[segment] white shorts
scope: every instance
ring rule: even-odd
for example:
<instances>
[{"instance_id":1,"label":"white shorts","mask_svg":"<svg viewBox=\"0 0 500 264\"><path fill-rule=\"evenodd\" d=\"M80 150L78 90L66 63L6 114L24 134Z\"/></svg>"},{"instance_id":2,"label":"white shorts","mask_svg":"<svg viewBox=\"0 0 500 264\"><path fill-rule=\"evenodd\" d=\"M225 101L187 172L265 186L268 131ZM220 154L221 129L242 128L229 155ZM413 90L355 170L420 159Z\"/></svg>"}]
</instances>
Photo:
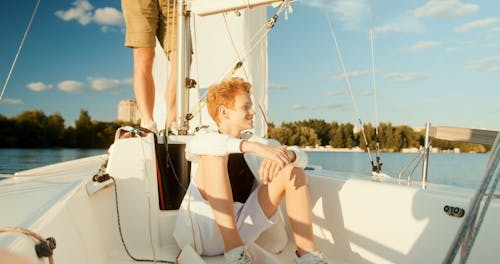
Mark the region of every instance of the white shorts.
<instances>
[{"instance_id":1,"label":"white shorts","mask_svg":"<svg viewBox=\"0 0 500 264\"><path fill-rule=\"evenodd\" d=\"M191 218L193 225L193 231L199 233L195 235L201 240L202 254L208 256L219 255L224 253L224 242L214 218L212 210L208 201L204 200L193 180L189 187L191 194L190 204ZM234 202L235 216L236 222L240 236L245 244L255 241L261 233L278 221L277 213L273 214L270 218L266 217L262 209L258 200L258 191L260 187L257 187L250 195L244 204L239 202ZM185 198L183 202L187 202ZM175 228L183 228L178 226Z\"/></svg>"}]
</instances>

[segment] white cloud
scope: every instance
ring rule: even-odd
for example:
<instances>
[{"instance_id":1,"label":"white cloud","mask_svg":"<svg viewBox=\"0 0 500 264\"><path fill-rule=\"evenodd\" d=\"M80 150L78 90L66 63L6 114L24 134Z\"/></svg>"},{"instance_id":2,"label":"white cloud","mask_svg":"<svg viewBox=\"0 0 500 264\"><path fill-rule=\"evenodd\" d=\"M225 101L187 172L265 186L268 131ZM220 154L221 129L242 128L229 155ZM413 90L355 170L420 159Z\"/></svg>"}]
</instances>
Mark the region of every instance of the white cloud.
<instances>
[{"instance_id":1,"label":"white cloud","mask_svg":"<svg viewBox=\"0 0 500 264\"><path fill-rule=\"evenodd\" d=\"M4 103L9 104L21 104L24 102L20 99L6 98L3 100Z\"/></svg>"},{"instance_id":2,"label":"white cloud","mask_svg":"<svg viewBox=\"0 0 500 264\"><path fill-rule=\"evenodd\" d=\"M488 32L495 33L500 33L500 27L493 27L495 28L491 28Z\"/></svg>"},{"instance_id":3,"label":"white cloud","mask_svg":"<svg viewBox=\"0 0 500 264\"><path fill-rule=\"evenodd\" d=\"M344 28L349 29L358 29L362 27L363 21L367 16L367 5L366 1L362 0L339 0L332 3L332 9L335 15L343 24Z\"/></svg>"},{"instance_id":4,"label":"white cloud","mask_svg":"<svg viewBox=\"0 0 500 264\"><path fill-rule=\"evenodd\" d=\"M78 21L81 25L85 25L89 24L92 20L92 13L91 11L95 8L86 0L77 0L72 4L74 7L69 9L65 11L61 10L56 11L55 15L61 19L65 21L69 21L74 20Z\"/></svg>"},{"instance_id":5,"label":"white cloud","mask_svg":"<svg viewBox=\"0 0 500 264\"><path fill-rule=\"evenodd\" d=\"M126 85L132 85L133 83L133 78L129 77L130 78L125 78L121 80L122 83Z\"/></svg>"},{"instance_id":6,"label":"white cloud","mask_svg":"<svg viewBox=\"0 0 500 264\"><path fill-rule=\"evenodd\" d=\"M335 79L338 80L345 80L347 76L349 79L354 78L362 76L367 74L371 71L367 70L359 70L357 71L353 71L349 72L346 74L343 73L336 76Z\"/></svg>"},{"instance_id":7,"label":"white cloud","mask_svg":"<svg viewBox=\"0 0 500 264\"><path fill-rule=\"evenodd\" d=\"M105 91L113 90L115 91L119 90L121 82L120 80L104 78L100 77L101 78L95 78L91 77L90 79L89 77L90 83L90 87L92 90L100 92Z\"/></svg>"},{"instance_id":8,"label":"white cloud","mask_svg":"<svg viewBox=\"0 0 500 264\"><path fill-rule=\"evenodd\" d=\"M88 83L85 83L73 80L67 80L60 82L57 86L59 90L66 92L82 92L86 90L94 92L119 91L121 86L126 85L132 85L132 78L116 79L107 78L103 77L88 77ZM30 83L31 89L42 89L43 83L40 82L31 84ZM52 84L47 86L52 87Z\"/></svg>"},{"instance_id":9,"label":"white cloud","mask_svg":"<svg viewBox=\"0 0 500 264\"><path fill-rule=\"evenodd\" d=\"M292 104L294 105L290 105L290 108L294 110L302 109L306 109L307 107L301 104Z\"/></svg>"},{"instance_id":10,"label":"white cloud","mask_svg":"<svg viewBox=\"0 0 500 264\"><path fill-rule=\"evenodd\" d=\"M333 103L332 104L316 105L311 107L311 109L341 109L346 107L346 105L345 104L341 104L337 103L338 104Z\"/></svg>"},{"instance_id":11,"label":"white cloud","mask_svg":"<svg viewBox=\"0 0 500 264\"><path fill-rule=\"evenodd\" d=\"M67 80L62 82L61 81L58 85L58 87L61 91L68 92L80 92L84 90L84 85L80 82L71 80Z\"/></svg>"},{"instance_id":12,"label":"white cloud","mask_svg":"<svg viewBox=\"0 0 500 264\"><path fill-rule=\"evenodd\" d=\"M329 91L325 94L328 96L332 96L333 97L335 96L347 94L347 91Z\"/></svg>"},{"instance_id":13,"label":"white cloud","mask_svg":"<svg viewBox=\"0 0 500 264\"><path fill-rule=\"evenodd\" d=\"M436 41L419 41L408 48L408 51L413 52L419 52L423 50L427 49L441 45L441 43Z\"/></svg>"},{"instance_id":14,"label":"white cloud","mask_svg":"<svg viewBox=\"0 0 500 264\"><path fill-rule=\"evenodd\" d=\"M455 27L455 31L460 32L465 32L473 30L480 29L491 26L491 25L495 24L498 20L497 18L486 18L484 19L476 20L462 25L457 27Z\"/></svg>"},{"instance_id":15,"label":"white cloud","mask_svg":"<svg viewBox=\"0 0 500 264\"><path fill-rule=\"evenodd\" d=\"M361 92L361 96L373 96L374 94L375 93L371 90L366 90Z\"/></svg>"},{"instance_id":16,"label":"white cloud","mask_svg":"<svg viewBox=\"0 0 500 264\"><path fill-rule=\"evenodd\" d=\"M71 5L75 6L67 10L59 10L55 12L56 16L65 21L70 21L75 20L82 25L87 25L92 22L102 26L101 29L103 32L107 32L110 27L123 27L124 21L122 14L120 11L112 7L106 7L95 9L92 5L88 0L77 0Z\"/></svg>"},{"instance_id":17,"label":"white cloud","mask_svg":"<svg viewBox=\"0 0 500 264\"><path fill-rule=\"evenodd\" d=\"M450 52L458 52L464 50L464 48L462 47L451 47L447 48L447 51Z\"/></svg>"},{"instance_id":18,"label":"white cloud","mask_svg":"<svg viewBox=\"0 0 500 264\"><path fill-rule=\"evenodd\" d=\"M103 7L105 8L100 8L96 9L94 16L94 22L100 25L119 26L125 25L124 24L124 20L121 12L114 8L108 7Z\"/></svg>"},{"instance_id":19,"label":"white cloud","mask_svg":"<svg viewBox=\"0 0 500 264\"><path fill-rule=\"evenodd\" d=\"M475 4L469 4L463 3L458 0L431 0L427 2L427 3L420 7L415 9L414 14L416 18L423 17L434 17L441 18L462 16L470 14L479 11L479 6Z\"/></svg>"},{"instance_id":20,"label":"white cloud","mask_svg":"<svg viewBox=\"0 0 500 264\"><path fill-rule=\"evenodd\" d=\"M474 69L476 70L489 72L500 73L500 57L491 57L487 58L484 58L475 62L472 63L468 68Z\"/></svg>"},{"instance_id":21,"label":"white cloud","mask_svg":"<svg viewBox=\"0 0 500 264\"><path fill-rule=\"evenodd\" d=\"M307 6L323 9L333 13L333 17L341 22L343 28L350 30L356 30L364 27L364 21L368 18L368 13L367 0L342 0L330 1L326 3L322 0L302 0L299 2Z\"/></svg>"},{"instance_id":22,"label":"white cloud","mask_svg":"<svg viewBox=\"0 0 500 264\"><path fill-rule=\"evenodd\" d=\"M278 89L282 90L283 89L288 89L288 85L287 84L279 83L275 83L271 82L270 84L269 82L269 87L267 88L272 89Z\"/></svg>"},{"instance_id":23,"label":"white cloud","mask_svg":"<svg viewBox=\"0 0 500 264\"><path fill-rule=\"evenodd\" d=\"M27 88L33 91L38 92L45 91L50 89L54 87L53 86L52 84L46 84L42 82L34 82L26 85Z\"/></svg>"},{"instance_id":24,"label":"white cloud","mask_svg":"<svg viewBox=\"0 0 500 264\"><path fill-rule=\"evenodd\" d=\"M382 26L378 26L374 29L377 37L383 37L395 33L421 33L425 31L425 27L423 23L412 15L411 12L405 12L405 13L389 21L382 24Z\"/></svg>"},{"instance_id":25,"label":"white cloud","mask_svg":"<svg viewBox=\"0 0 500 264\"><path fill-rule=\"evenodd\" d=\"M407 74L395 73L389 73L384 75L384 79L386 79L397 83L400 82L408 82L420 80L425 79L429 77L429 75L421 73L411 73Z\"/></svg>"}]
</instances>

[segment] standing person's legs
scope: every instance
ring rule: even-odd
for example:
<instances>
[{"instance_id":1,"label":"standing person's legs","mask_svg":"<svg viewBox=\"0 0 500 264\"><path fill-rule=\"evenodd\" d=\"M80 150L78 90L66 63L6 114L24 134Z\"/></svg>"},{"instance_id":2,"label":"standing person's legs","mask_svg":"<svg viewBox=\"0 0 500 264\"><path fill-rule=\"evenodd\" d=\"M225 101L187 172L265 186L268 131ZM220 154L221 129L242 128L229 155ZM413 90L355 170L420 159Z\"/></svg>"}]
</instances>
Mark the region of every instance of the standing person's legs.
<instances>
[{"instance_id":1,"label":"standing person's legs","mask_svg":"<svg viewBox=\"0 0 500 264\"><path fill-rule=\"evenodd\" d=\"M167 121L166 125L167 129L171 130L176 120L176 113L177 115L176 108L177 108L176 101L176 92L177 58L177 51L171 51L168 55L168 60L169 58L171 68L170 69L170 74L169 76L166 94L167 110Z\"/></svg>"},{"instance_id":2,"label":"standing person's legs","mask_svg":"<svg viewBox=\"0 0 500 264\"><path fill-rule=\"evenodd\" d=\"M316 245L312 228L312 212L310 196L306 176L303 169L297 168L289 164L270 182L266 185L262 185L259 190L258 196L260 205L267 217L271 217L277 210L284 196L286 204L287 214L291 223L297 248L299 255L303 255L307 253L316 251Z\"/></svg>"},{"instance_id":3,"label":"standing person's legs","mask_svg":"<svg viewBox=\"0 0 500 264\"><path fill-rule=\"evenodd\" d=\"M161 11L160 15L159 26L157 32L157 37L165 52L170 63L170 71L168 74L168 81L165 93L165 98L167 114L167 118L165 126L169 131L172 127L173 123L176 119L176 90L177 68L177 0L160 0L159 3Z\"/></svg>"},{"instance_id":4,"label":"standing person's legs","mask_svg":"<svg viewBox=\"0 0 500 264\"><path fill-rule=\"evenodd\" d=\"M159 8L157 0L121 0L122 8L126 26L125 42L125 46L133 48L134 68L134 78L133 85L137 103L141 117L141 125L152 130L156 130L156 126L153 122L153 114L155 90L152 74L152 68L154 56L154 50L156 43L156 35L158 27L159 17Z\"/></svg>"},{"instance_id":5,"label":"standing person's legs","mask_svg":"<svg viewBox=\"0 0 500 264\"><path fill-rule=\"evenodd\" d=\"M138 107L141 114L141 125L147 128L153 123L153 114L155 94L155 88L152 73L152 69L155 52L153 48L133 48L134 66L134 79L133 81L134 91Z\"/></svg>"}]
</instances>

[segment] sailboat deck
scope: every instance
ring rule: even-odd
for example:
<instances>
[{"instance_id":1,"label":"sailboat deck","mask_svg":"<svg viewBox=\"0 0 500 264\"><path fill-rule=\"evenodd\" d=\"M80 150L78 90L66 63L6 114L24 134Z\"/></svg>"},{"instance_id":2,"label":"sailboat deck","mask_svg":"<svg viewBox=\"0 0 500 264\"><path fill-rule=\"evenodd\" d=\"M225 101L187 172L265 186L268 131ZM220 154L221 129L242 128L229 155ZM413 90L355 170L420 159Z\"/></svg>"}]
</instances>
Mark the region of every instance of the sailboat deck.
<instances>
[{"instance_id":1,"label":"sailboat deck","mask_svg":"<svg viewBox=\"0 0 500 264\"><path fill-rule=\"evenodd\" d=\"M55 164L15 173L21 177L16 178L1 180L0 185L1 190L0 195L0 209L2 217L0 217L0 226L8 226L31 227L42 224L42 220L50 218L48 212L53 211L58 206L64 206L64 201L73 196L83 181L91 179L105 159L105 155L102 155ZM8 246L12 240L12 236L7 235L6 238L0 235L0 247Z\"/></svg>"}]
</instances>

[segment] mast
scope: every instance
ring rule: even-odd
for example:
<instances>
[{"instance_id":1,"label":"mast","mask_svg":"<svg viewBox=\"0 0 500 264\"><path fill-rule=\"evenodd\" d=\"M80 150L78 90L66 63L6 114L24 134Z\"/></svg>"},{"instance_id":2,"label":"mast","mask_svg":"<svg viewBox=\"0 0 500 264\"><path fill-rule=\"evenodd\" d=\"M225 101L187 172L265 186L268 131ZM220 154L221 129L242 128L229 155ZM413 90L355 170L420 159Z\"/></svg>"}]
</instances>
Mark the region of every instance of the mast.
<instances>
[{"instance_id":1,"label":"mast","mask_svg":"<svg viewBox=\"0 0 500 264\"><path fill-rule=\"evenodd\" d=\"M192 83L188 79L191 62L191 44L189 31L190 25L190 12L187 8L186 0L178 0L177 17L177 64L176 87L177 91L176 95L177 109L177 116L176 123L179 135L187 135L189 128L189 118L188 120L189 102L188 83Z\"/></svg>"}]
</instances>

